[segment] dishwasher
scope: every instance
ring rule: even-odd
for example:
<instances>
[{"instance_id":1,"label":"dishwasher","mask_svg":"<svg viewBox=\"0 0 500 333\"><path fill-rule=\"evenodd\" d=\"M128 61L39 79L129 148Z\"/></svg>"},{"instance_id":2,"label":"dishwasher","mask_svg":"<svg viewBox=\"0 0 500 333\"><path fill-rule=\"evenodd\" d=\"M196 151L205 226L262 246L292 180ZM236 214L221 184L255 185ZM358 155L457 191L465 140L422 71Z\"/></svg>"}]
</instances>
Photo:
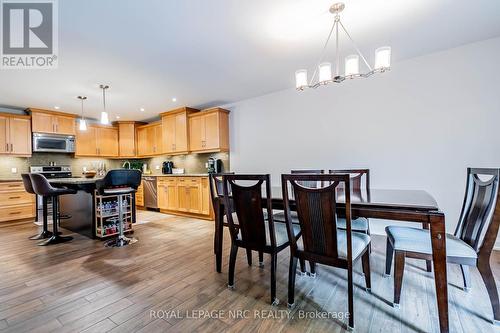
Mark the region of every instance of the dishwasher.
<instances>
[{"instance_id":1,"label":"dishwasher","mask_svg":"<svg viewBox=\"0 0 500 333\"><path fill-rule=\"evenodd\" d=\"M144 197L144 207L147 208L154 209L158 209L157 186L157 177L153 177L143 176L142 181L143 179Z\"/></svg>"}]
</instances>

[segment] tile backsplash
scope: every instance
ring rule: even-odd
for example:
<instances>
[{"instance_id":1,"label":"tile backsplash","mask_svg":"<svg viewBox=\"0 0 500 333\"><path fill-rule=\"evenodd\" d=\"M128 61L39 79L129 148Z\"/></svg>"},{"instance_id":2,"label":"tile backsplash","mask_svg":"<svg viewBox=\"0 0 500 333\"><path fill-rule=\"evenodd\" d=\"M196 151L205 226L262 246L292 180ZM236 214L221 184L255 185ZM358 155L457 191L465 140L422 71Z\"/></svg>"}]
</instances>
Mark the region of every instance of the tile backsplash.
<instances>
[{"instance_id":1,"label":"tile backsplash","mask_svg":"<svg viewBox=\"0 0 500 333\"><path fill-rule=\"evenodd\" d=\"M104 161L107 170L121 167L125 160L116 160L92 157L86 158L76 158L72 155L68 154L46 153L33 153L32 157L26 158L6 156L0 158L0 179L20 178L21 173L29 172L29 167L37 165L49 165L52 161L59 165L68 165L72 167L73 176L80 176L84 167L91 169L99 163ZM167 160L174 161L174 168L184 168L186 173L206 173L207 171L205 164L209 157L217 158L222 160L225 171L229 171L229 153L204 153L202 154L193 154L173 156L164 155L146 159L137 160L135 159L129 161L139 161L142 163L148 163L149 167L153 174L160 174L162 162ZM14 167L17 173L12 173ZM159 169L155 168L159 165Z\"/></svg>"}]
</instances>

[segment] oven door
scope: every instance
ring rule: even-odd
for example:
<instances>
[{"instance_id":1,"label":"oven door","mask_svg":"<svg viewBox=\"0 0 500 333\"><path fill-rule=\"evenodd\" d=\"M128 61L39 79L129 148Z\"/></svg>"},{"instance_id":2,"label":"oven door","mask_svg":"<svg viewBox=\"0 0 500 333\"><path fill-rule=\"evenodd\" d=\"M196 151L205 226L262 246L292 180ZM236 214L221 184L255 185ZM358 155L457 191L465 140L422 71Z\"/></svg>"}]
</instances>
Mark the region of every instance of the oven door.
<instances>
[{"instance_id":1,"label":"oven door","mask_svg":"<svg viewBox=\"0 0 500 333\"><path fill-rule=\"evenodd\" d=\"M34 133L33 136L33 152L55 152L70 153L74 152L74 136L63 136Z\"/></svg>"}]
</instances>

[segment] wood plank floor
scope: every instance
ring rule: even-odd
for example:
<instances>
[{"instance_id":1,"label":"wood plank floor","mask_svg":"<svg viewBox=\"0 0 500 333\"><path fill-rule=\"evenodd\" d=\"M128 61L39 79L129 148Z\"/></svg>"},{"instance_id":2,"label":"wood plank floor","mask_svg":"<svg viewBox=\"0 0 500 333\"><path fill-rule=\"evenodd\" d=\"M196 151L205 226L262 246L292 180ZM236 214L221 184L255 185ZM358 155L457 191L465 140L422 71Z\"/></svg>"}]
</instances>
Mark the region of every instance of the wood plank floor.
<instances>
[{"instance_id":1,"label":"wood plank floor","mask_svg":"<svg viewBox=\"0 0 500 333\"><path fill-rule=\"evenodd\" d=\"M288 258L287 250L279 255L277 294L282 303L276 307L270 306L269 273L269 258L265 258L265 268L257 268L257 254L252 267L247 266L244 250L239 252L236 273L236 289L232 291L226 288L229 238L226 232L223 274L215 273L213 250L213 222L162 215L147 212L138 217L152 222L136 226L135 236L140 242L126 248L110 249L104 248L102 242L90 240L77 234L71 243L41 248L26 238L37 232L33 223L0 227L0 332L244 332L344 332L346 319L340 318L347 308L346 271L319 266L317 279L298 275L296 286L296 308L289 312L286 306ZM392 308L393 278L383 278L385 251L385 237L374 236L371 260L372 268L372 293L365 292L360 263L355 265L355 331L360 332L438 332L438 324L432 274L425 272L423 262L408 260L403 283L401 309ZM462 283L458 268L449 265L450 321L452 332L500 332L499 328L491 324L492 314L487 294L477 270L472 270L473 289L467 293L461 290ZM500 253L494 253L493 264L496 276L500 277ZM313 318L326 315L331 318Z\"/></svg>"}]
</instances>

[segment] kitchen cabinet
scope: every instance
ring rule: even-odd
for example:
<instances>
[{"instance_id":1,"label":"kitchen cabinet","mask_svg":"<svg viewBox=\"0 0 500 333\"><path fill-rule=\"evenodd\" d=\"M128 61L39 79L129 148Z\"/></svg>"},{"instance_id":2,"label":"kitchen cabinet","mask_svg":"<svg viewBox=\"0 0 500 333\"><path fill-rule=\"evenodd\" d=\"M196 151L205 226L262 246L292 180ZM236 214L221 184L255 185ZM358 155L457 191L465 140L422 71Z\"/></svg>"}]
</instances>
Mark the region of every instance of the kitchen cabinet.
<instances>
[{"instance_id":1,"label":"kitchen cabinet","mask_svg":"<svg viewBox=\"0 0 500 333\"><path fill-rule=\"evenodd\" d=\"M45 133L67 135L76 135L76 115L37 109L27 109L31 114L32 128L33 132L38 133Z\"/></svg>"},{"instance_id":2,"label":"kitchen cabinet","mask_svg":"<svg viewBox=\"0 0 500 333\"><path fill-rule=\"evenodd\" d=\"M169 111L161 114L162 119L163 139L163 152L166 154L184 154L188 152L188 135L189 137L188 128L188 115L199 111L200 110L184 107L179 109Z\"/></svg>"},{"instance_id":3,"label":"kitchen cabinet","mask_svg":"<svg viewBox=\"0 0 500 333\"><path fill-rule=\"evenodd\" d=\"M144 187L142 181L138 188L135 194L136 204L136 206L140 206L143 207L144 205Z\"/></svg>"},{"instance_id":4,"label":"kitchen cabinet","mask_svg":"<svg viewBox=\"0 0 500 333\"><path fill-rule=\"evenodd\" d=\"M195 113L189 114L189 151L194 152L210 152L229 151L229 111L219 108L215 108Z\"/></svg>"},{"instance_id":5,"label":"kitchen cabinet","mask_svg":"<svg viewBox=\"0 0 500 333\"><path fill-rule=\"evenodd\" d=\"M162 176L158 178L157 186L158 190L158 207L162 210L183 215L193 216L210 219L213 218L209 188L209 182L208 177L202 177Z\"/></svg>"},{"instance_id":6,"label":"kitchen cabinet","mask_svg":"<svg viewBox=\"0 0 500 333\"><path fill-rule=\"evenodd\" d=\"M140 126L137 129L137 136L138 156L142 157L146 156L150 156L159 155L163 154L163 147L162 140L163 136L162 129L162 122L156 122L151 124Z\"/></svg>"},{"instance_id":7,"label":"kitchen cabinet","mask_svg":"<svg viewBox=\"0 0 500 333\"><path fill-rule=\"evenodd\" d=\"M75 156L117 157L119 156L118 135L118 129L114 127L95 125L88 125L86 131L77 130L76 141L76 149Z\"/></svg>"},{"instance_id":8,"label":"kitchen cabinet","mask_svg":"<svg viewBox=\"0 0 500 333\"><path fill-rule=\"evenodd\" d=\"M24 157L28 157L32 155L31 132L31 121L29 116L16 115L10 114L0 114L0 155L8 155Z\"/></svg>"},{"instance_id":9,"label":"kitchen cabinet","mask_svg":"<svg viewBox=\"0 0 500 333\"><path fill-rule=\"evenodd\" d=\"M19 220L30 219L35 217L35 196L26 192L22 181L12 181L10 182L4 182L0 183L0 222L7 222Z\"/></svg>"},{"instance_id":10,"label":"kitchen cabinet","mask_svg":"<svg viewBox=\"0 0 500 333\"><path fill-rule=\"evenodd\" d=\"M137 157L137 148L136 127L144 123L140 123L131 121L121 121L117 122L119 138L119 156L124 158L131 157Z\"/></svg>"}]
</instances>

